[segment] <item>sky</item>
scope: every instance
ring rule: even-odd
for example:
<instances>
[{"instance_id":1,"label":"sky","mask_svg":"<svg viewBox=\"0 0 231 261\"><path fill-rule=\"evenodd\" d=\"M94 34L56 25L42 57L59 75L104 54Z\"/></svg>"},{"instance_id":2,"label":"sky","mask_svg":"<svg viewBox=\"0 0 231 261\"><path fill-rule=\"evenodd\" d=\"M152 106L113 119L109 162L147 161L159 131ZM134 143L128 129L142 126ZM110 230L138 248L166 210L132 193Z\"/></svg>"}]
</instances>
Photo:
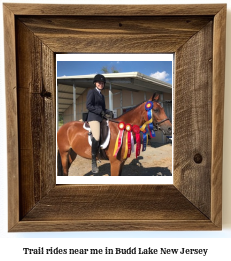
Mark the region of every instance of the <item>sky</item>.
<instances>
[{"instance_id":1,"label":"sky","mask_svg":"<svg viewBox=\"0 0 231 261\"><path fill-rule=\"evenodd\" d=\"M148 76L150 76L162 81L172 84L172 61L57 61L57 77L66 76L82 75L104 73L102 70L103 67L107 67L109 73L113 71L110 70L113 68L121 73L126 72L139 72Z\"/></svg>"}]
</instances>

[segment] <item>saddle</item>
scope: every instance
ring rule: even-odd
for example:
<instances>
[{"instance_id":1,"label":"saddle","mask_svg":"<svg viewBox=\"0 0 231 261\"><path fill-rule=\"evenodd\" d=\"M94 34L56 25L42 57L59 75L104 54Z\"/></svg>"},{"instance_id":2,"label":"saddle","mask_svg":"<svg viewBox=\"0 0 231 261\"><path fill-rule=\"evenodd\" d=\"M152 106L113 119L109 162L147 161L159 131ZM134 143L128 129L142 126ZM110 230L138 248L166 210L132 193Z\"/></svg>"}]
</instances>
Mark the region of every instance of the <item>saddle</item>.
<instances>
[{"instance_id":1,"label":"saddle","mask_svg":"<svg viewBox=\"0 0 231 261\"><path fill-rule=\"evenodd\" d=\"M110 130L108 122L108 120L102 120L102 122L100 124L100 153L103 158L104 159L108 159L104 150L105 149L106 149L109 143L110 139ZM83 128L88 131L88 141L90 146L92 146L92 134L89 123L84 121Z\"/></svg>"}]
</instances>

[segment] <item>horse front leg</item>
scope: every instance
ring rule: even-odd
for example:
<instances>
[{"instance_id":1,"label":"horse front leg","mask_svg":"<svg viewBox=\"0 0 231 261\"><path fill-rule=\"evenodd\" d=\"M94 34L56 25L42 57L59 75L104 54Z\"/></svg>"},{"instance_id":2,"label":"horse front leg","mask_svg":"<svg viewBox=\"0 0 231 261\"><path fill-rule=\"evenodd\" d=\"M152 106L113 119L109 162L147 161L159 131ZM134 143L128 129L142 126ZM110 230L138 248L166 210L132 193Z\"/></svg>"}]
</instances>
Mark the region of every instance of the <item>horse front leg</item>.
<instances>
[{"instance_id":1,"label":"horse front leg","mask_svg":"<svg viewBox=\"0 0 231 261\"><path fill-rule=\"evenodd\" d=\"M115 160L111 162L110 161L111 169L111 176L119 176L121 174L123 165L124 165L124 164L123 160L121 163L121 161L117 159Z\"/></svg>"},{"instance_id":2,"label":"horse front leg","mask_svg":"<svg viewBox=\"0 0 231 261\"><path fill-rule=\"evenodd\" d=\"M119 176L120 172L120 170L121 162L118 160L111 162L111 176Z\"/></svg>"},{"instance_id":3,"label":"horse front leg","mask_svg":"<svg viewBox=\"0 0 231 261\"><path fill-rule=\"evenodd\" d=\"M123 161L120 166L120 169L119 176L121 176L123 167L125 163L125 161Z\"/></svg>"}]
</instances>

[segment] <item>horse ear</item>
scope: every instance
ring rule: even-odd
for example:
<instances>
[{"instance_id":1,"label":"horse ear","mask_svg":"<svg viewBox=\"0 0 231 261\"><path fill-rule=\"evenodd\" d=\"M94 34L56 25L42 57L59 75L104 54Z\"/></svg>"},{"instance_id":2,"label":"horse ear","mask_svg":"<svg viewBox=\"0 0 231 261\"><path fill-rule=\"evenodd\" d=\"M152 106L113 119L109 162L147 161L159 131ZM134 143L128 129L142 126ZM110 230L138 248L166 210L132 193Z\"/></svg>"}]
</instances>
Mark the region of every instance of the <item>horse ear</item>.
<instances>
[{"instance_id":1,"label":"horse ear","mask_svg":"<svg viewBox=\"0 0 231 261\"><path fill-rule=\"evenodd\" d=\"M157 101L159 100L159 94L158 93L154 93L151 99L149 100L154 101L154 100Z\"/></svg>"}]
</instances>

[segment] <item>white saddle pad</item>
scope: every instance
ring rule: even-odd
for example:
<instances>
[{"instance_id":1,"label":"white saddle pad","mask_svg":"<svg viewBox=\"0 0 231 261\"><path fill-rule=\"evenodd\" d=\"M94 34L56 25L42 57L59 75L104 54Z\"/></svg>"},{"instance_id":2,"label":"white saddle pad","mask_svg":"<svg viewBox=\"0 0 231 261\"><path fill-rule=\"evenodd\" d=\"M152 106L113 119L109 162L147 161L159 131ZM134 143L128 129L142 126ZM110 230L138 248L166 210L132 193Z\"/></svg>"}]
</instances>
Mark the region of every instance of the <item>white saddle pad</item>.
<instances>
[{"instance_id":1,"label":"white saddle pad","mask_svg":"<svg viewBox=\"0 0 231 261\"><path fill-rule=\"evenodd\" d=\"M103 149L107 148L108 145L110 140L110 128L108 127L108 134L106 139L103 144L100 144L100 147ZM92 145L92 140L91 142L92 138L92 134L89 135L88 133L88 142L91 147ZM91 133L91 129L85 126L85 122L83 125L83 128L89 132L90 133ZM108 122L110 121L107 121L107 127L108 125L109 126Z\"/></svg>"}]
</instances>

